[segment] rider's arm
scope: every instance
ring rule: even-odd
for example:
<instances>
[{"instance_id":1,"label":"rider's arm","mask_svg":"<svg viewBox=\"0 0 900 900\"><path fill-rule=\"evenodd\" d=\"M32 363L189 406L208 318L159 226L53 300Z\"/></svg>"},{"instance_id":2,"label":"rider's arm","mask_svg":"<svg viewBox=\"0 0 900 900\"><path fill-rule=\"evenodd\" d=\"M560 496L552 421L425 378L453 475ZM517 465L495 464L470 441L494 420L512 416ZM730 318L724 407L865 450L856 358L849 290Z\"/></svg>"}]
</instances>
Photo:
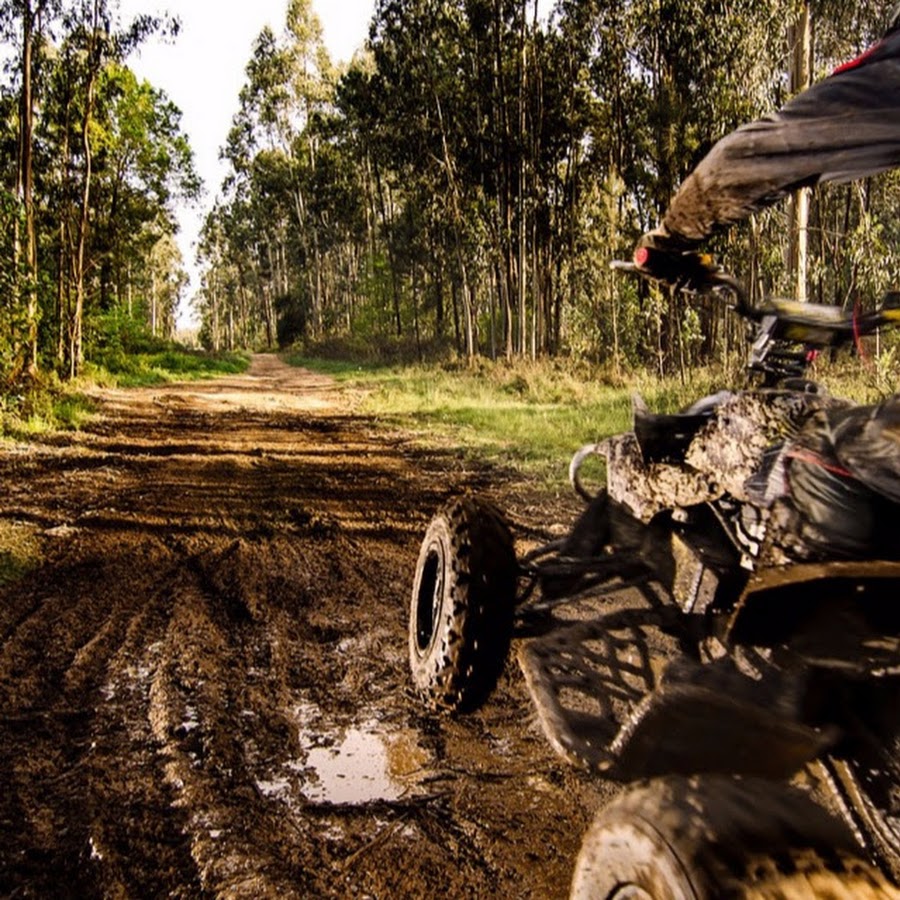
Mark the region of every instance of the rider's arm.
<instances>
[{"instance_id":1,"label":"rider's arm","mask_svg":"<svg viewBox=\"0 0 900 900\"><path fill-rule=\"evenodd\" d=\"M888 35L863 56L798 95L775 114L742 127L719 141L680 187L664 217L660 229L645 236L641 244L688 250L720 227L739 221L798 187L829 181L848 181L900 166L900 29Z\"/></svg>"}]
</instances>

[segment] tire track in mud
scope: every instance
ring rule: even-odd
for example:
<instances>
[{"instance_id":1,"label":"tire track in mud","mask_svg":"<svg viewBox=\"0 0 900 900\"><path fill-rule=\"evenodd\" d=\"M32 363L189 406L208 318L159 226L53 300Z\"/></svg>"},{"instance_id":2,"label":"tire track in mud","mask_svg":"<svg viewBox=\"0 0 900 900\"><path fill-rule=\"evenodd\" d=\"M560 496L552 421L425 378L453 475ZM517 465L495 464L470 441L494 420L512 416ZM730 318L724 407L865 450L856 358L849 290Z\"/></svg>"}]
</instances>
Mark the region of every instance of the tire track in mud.
<instances>
[{"instance_id":1,"label":"tire track in mud","mask_svg":"<svg viewBox=\"0 0 900 900\"><path fill-rule=\"evenodd\" d=\"M138 767L151 796L146 801L149 808L167 809L172 798L156 795L154 778L148 779L146 750L128 735L115 741L116 765L105 766L104 749L109 733L116 728L109 722L108 683L122 659L132 659L148 636L148 624L160 611L161 597L143 597L136 607L123 588L134 563L156 558L161 548L137 548L134 557L101 559L93 556L54 568L52 584L32 576L44 598L38 607L5 641L0 656L0 707L24 723L13 740L0 742L0 767L11 775L11 793L18 799L18 816L4 815L0 826L13 880L23 882L26 895L49 896L63 887L66 894L91 893L97 889L89 874L101 858L94 821L112 813L120 843L127 838L129 807L105 801L119 778ZM160 843L154 867L168 856L168 840ZM172 866L183 870L185 861L176 849ZM112 589L101 599L96 593L98 583ZM26 728L28 721L42 721L44 728ZM131 717L127 732L137 723Z\"/></svg>"},{"instance_id":2,"label":"tire track in mud","mask_svg":"<svg viewBox=\"0 0 900 900\"><path fill-rule=\"evenodd\" d=\"M211 383L104 395L104 416L82 435L0 453L1 524L38 535L45 560L0 593L0 753L0 895L31 897L384 897L565 896L575 851L599 792L595 784L554 760L530 716L521 679L511 665L487 708L462 721L425 717L407 687L405 606L417 549L428 515L450 494L468 487L507 491L492 472L468 469L450 453L415 454L402 435L381 431L344 410L330 385L269 358L257 358L249 376Z\"/></svg>"}]
</instances>

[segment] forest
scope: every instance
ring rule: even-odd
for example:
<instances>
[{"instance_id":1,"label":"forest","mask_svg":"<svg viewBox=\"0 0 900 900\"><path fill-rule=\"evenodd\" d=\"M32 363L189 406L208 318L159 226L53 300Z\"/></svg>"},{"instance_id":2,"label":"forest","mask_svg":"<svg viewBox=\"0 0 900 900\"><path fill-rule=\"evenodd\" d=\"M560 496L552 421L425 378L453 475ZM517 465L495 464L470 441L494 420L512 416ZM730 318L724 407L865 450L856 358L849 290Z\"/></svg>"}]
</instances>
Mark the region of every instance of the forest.
<instances>
[{"instance_id":1,"label":"forest","mask_svg":"<svg viewBox=\"0 0 900 900\"><path fill-rule=\"evenodd\" d=\"M637 236L655 225L677 185L719 137L740 124L772 111L805 86L866 49L881 34L888 10L868 0L560 0L545 17L534 0L377 0L366 44L347 65L331 61L310 0L286 0L283 29L264 29L253 42L230 131L221 138L229 176L216 186L197 249L203 279L192 297L176 240L178 205L197 199L201 188L178 110L165 93L133 75L128 57L144 40L177 39L178 19L147 15L123 24L113 0L1 0L0 14L5 64L0 92L0 382L5 395L42 371L73 379L89 364L110 365L148 340L172 340L178 303L191 302L201 321L199 340L210 351L310 346L325 352L404 358L572 358L666 375L727 354L733 338L718 305L636 283L610 270L610 260L630 257ZM898 178L893 173L850 185L820 187L766 211L713 240L709 249L760 298L774 294L836 304L870 304L891 285L900 254Z\"/></svg>"}]
</instances>

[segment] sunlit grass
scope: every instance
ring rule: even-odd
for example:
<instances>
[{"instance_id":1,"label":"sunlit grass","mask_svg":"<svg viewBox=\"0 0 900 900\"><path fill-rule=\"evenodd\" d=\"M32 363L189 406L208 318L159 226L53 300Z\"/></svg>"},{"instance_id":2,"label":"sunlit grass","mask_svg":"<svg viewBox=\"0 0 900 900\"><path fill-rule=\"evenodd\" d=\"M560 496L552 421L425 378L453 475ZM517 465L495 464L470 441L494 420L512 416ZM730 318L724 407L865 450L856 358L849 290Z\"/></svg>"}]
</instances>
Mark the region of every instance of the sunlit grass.
<instances>
[{"instance_id":1,"label":"sunlit grass","mask_svg":"<svg viewBox=\"0 0 900 900\"><path fill-rule=\"evenodd\" d=\"M33 528L18 523L0 522L0 588L20 578L39 563L41 556L40 543Z\"/></svg>"},{"instance_id":2,"label":"sunlit grass","mask_svg":"<svg viewBox=\"0 0 900 900\"><path fill-rule=\"evenodd\" d=\"M124 387L150 386L178 381L201 379L245 372L251 359L247 354L231 352L214 354L182 350L167 350L163 352L130 354L122 364L109 371L117 385Z\"/></svg>"},{"instance_id":3,"label":"sunlit grass","mask_svg":"<svg viewBox=\"0 0 900 900\"><path fill-rule=\"evenodd\" d=\"M293 357L287 360L330 375L355 393L357 410L415 434L424 447L430 444L456 448L463 454L510 467L553 486L565 483L569 460L580 447L632 428L632 396L640 393L650 410L671 413L723 388L743 385L742 375L711 368L694 369L686 379L675 377L661 379L643 372L615 379L605 372L561 362L477 362L474 366L420 365L402 367ZM839 359L836 363L822 361L809 376L821 379L833 394L860 402L876 402L884 392L884 378L877 386L870 371L856 360Z\"/></svg>"},{"instance_id":4,"label":"sunlit grass","mask_svg":"<svg viewBox=\"0 0 900 900\"><path fill-rule=\"evenodd\" d=\"M565 482L569 460L580 447L632 427L632 393L640 393L651 408L668 412L693 401L701 393L713 389L714 377L709 373L697 373L688 387L677 380L663 381L637 376L624 383L612 383L595 372L555 363L479 363L475 368L434 366L390 367L305 359L295 356L288 361L328 374L358 392L357 410L414 433L423 444L457 447L461 453L514 468L553 485Z\"/></svg>"},{"instance_id":5,"label":"sunlit grass","mask_svg":"<svg viewBox=\"0 0 900 900\"><path fill-rule=\"evenodd\" d=\"M0 436L14 440L21 440L59 430L77 430L95 415L96 403L78 389L87 385L82 380L77 387L63 388L57 384L32 390L27 396L7 399L0 408Z\"/></svg>"}]
</instances>

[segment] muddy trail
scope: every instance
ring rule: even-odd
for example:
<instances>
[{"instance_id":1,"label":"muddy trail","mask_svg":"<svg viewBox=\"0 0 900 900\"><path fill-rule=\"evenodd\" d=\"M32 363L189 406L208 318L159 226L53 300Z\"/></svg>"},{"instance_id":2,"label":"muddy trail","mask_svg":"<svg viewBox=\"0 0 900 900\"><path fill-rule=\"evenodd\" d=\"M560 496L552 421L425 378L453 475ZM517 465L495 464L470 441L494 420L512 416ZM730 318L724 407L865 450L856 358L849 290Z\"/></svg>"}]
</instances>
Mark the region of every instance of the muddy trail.
<instances>
[{"instance_id":1,"label":"muddy trail","mask_svg":"<svg viewBox=\"0 0 900 900\"><path fill-rule=\"evenodd\" d=\"M419 542L431 513L450 495L466 488L486 492L523 521L535 518L537 506L509 476L465 464L453 451L417 451L408 437L353 414L329 380L258 356L246 375L208 382L101 394L101 416L82 432L0 449L0 526L38 548L40 563L0 591L0 895L14 897L565 897L575 854L591 814L610 790L558 761L541 735L516 664L509 662L496 694L479 713L455 720L427 716L408 686L406 646L408 596Z\"/></svg>"}]
</instances>

